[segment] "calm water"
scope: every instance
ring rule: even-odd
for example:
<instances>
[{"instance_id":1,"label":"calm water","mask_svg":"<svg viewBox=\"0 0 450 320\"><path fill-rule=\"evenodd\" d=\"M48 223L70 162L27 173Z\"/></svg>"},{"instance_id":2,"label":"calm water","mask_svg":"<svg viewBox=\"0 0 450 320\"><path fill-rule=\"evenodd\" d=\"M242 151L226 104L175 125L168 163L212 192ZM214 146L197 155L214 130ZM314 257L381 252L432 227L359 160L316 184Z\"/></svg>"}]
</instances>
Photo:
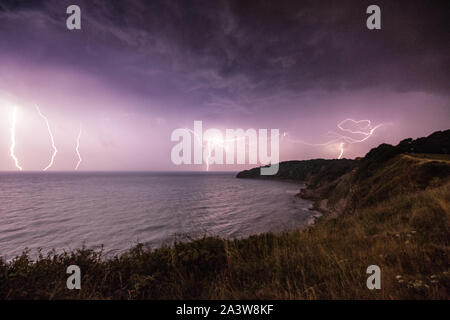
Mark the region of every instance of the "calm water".
<instances>
[{"instance_id":1,"label":"calm water","mask_svg":"<svg viewBox=\"0 0 450 320\"><path fill-rule=\"evenodd\" d=\"M177 234L201 235L206 234L227 237L240 237L267 231L277 231L309 224L317 213L310 210L311 203L293 196L303 185L285 182L236 179L232 173L60 173L1 173L0 178L0 255L9 259L27 247L34 252L40 247L46 252L54 247L57 251L75 249L84 244L91 248L99 248L102 243L107 254L118 254L139 242L150 243L153 247L172 241Z\"/></svg>"}]
</instances>

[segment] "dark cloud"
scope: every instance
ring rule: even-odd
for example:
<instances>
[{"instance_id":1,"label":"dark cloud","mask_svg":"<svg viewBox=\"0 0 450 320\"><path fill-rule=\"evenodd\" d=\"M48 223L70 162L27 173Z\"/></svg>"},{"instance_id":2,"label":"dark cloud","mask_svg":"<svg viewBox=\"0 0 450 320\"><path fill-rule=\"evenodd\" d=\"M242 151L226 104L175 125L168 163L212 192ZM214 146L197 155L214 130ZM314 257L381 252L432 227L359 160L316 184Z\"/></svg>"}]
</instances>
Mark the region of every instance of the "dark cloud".
<instances>
[{"instance_id":1,"label":"dark cloud","mask_svg":"<svg viewBox=\"0 0 450 320\"><path fill-rule=\"evenodd\" d=\"M73 143L81 122L83 127L83 154L89 169L167 169L172 145L170 134L176 128L191 127L194 120L204 120L204 128L279 128L293 139L321 144L329 140L329 131L337 131L336 124L347 118L368 119L375 125L384 124L366 143L349 145L347 156L361 156L380 143L397 143L404 138L428 135L433 131L447 129L450 118L448 87L450 76L447 12L445 2L404 0L334 0L294 1L272 0L119 0L0 0L0 120L7 129L9 109L16 104L25 120L21 148L35 150L35 134L48 142L47 131L42 131L40 118L36 124L35 103L43 106L55 125L55 137L71 151L66 160L70 169L73 161ZM285 141L282 147L282 160L338 156L338 145L316 148ZM369 31L366 27L366 6L376 3L382 9L382 30ZM66 7L77 3L82 9L82 30L70 31L66 28ZM0 164L1 168L10 168L9 133L5 132L0 139ZM48 149L36 152L29 151L26 158L47 160Z\"/></svg>"},{"instance_id":2,"label":"dark cloud","mask_svg":"<svg viewBox=\"0 0 450 320\"><path fill-rule=\"evenodd\" d=\"M382 30L368 31L365 25L367 15L364 11L371 2L365 1L174 1L0 1L0 50L27 59L53 64L70 65L94 73L122 87L138 91L158 99L182 98L193 103L208 105L227 100L226 106L251 104L252 99L289 92L297 93L315 89L324 91L382 88L397 91L427 91L447 94L450 77L447 12L443 3L424 1L376 1L382 11ZM82 32L68 32L65 28L65 7L76 2L82 9Z\"/></svg>"}]
</instances>

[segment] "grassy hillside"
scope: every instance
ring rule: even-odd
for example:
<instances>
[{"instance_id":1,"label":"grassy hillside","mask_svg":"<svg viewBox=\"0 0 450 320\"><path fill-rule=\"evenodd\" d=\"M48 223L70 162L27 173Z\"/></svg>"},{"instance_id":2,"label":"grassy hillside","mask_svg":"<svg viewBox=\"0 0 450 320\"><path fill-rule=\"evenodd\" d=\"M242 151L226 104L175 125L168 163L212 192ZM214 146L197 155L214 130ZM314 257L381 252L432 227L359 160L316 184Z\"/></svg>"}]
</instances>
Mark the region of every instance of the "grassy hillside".
<instances>
[{"instance_id":1,"label":"grassy hillside","mask_svg":"<svg viewBox=\"0 0 450 320\"><path fill-rule=\"evenodd\" d=\"M301 195L314 198L319 207L334 214L327 214L314 225L300 230L274 234L268 233L237 240L206 238L179 243L154 250L140 245L121 256L105 260L100 253L85 249L65 254L51 254L32 263L26 253L9 263L0 262L0 299L55 299L66 298L89 299L299 299L448 299L450 286L449 262L450 194L450 160L448 154L418 154L401 152L393 147L382 146L373 150L362 160L296 162L280 166L280 178L306 180L309 186ZM71 264L79 265L82 271L82 290L67 291L65 268ZM366 286L366 267L375 264L381 268L382 290L368 290ZM304 172L297 167L309 167L310 172ZM242 175L253 177L247 172Z\"/></svg>"},{"instance_id":2,"label":"grassy hillside","mask_svg":"<svg viewBox=\"0 0 450 320\"><path fill-rule=\"evenodd\" d=\"M382 202L398 197L428 189L442 186L448 182L450 177L450 155L429 155L399 154L393 158L384 162L382 166L378 166L376 170L368 174L361 172L361 167L348 172L337 179L318 185L310 185L308 189L302 190L301 196L317 200L318 208L322 209L326 212L343 213L347 214L374 206Z\"/></svg>"},{"instance_id":3,"label":"grassy hillside","mask_svg":"<svg viewBox=\"0 0 450 320\"><path fill-rule=\"evenodd\" d=\"M324 212L336 214L344 213L348 214L391 198L399 194L404 194L442 185L446 183L450 175L449 161L450 157L450 130L436 132L427 137L416 139L405 139L396 146L383 144L371 150L364 158L356 160L343 159L339 160L329 160L319 159L300 161L289 161L280 163L279 172L273 176L261 176L259 168L243 171L238 174L237 178L274 179L288 179L305 181L308 187L300 192L299 196L316 201L316 208Z\"/></svg>"}]
</instances>

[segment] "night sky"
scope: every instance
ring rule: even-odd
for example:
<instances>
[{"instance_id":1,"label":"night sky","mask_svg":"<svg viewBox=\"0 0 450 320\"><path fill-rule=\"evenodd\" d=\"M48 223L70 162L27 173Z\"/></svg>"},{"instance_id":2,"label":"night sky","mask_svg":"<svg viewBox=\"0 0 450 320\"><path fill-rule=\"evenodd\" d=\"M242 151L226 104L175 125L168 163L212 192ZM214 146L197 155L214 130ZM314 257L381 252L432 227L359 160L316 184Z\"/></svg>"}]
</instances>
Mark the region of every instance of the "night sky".
<instances>
[{"instance_id":1,"label":"night sky","mask_svg":"<svg viewBox=\"0 0 450 320\"><path fill-rule=\"evenodd\" d=\"M81 1L77 0L23 1L0 1L0 170L15 170L14 163L10 156L11 109L17 107L16 142L15 152L25 170L39 170L47 165L52 150L45 124L36 112L35 103L48 118L58 150L52 170L72 170L77 161L75 146L79 126L83 128L80 144L83 161L80 170L204 170L204 165L175 167L170 160L170 152L175 143L170 141L171 132L177 128L187 127L192 129L194 120L202 120L204 128L276 128L290 137L280 143L281 160L319 158L336 158L339 154L339 143L319 145L331 140L330 131L344 134L336 125L344 119L371 120L373 125L383 124L364 142L345 145L344 158L361 156L382 142L394 144L407 137L418 137L449 128L450 118L449 82L450 78L448 8L440 1L193 1ZM66 7L75 3L81 7L81 30L69 31L66 27ZM381 30L368 30L366 9L371 3L381 7ZM211 166L215 170L237 170L248 166ZM362 135L350 134L353 139L360 139Z\"/></svg>"}]
</instances>

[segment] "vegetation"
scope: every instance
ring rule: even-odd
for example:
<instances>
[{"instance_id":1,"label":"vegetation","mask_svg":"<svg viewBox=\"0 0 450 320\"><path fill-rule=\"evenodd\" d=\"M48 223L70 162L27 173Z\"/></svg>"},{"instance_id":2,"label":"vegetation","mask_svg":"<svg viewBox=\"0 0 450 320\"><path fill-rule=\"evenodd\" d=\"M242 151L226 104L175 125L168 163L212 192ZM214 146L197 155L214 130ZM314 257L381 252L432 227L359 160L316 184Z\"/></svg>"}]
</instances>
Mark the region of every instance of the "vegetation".
<instances>
[{"instance_id":1,"label":"vegetation","mask_svg":"<svg viewBox=\"0 0 450 320\"><path fill-rule=\"evenodd\" d=\"M315 225L289 232L261 234L238 240L228 240L211 237L179 242L153 250L140 244L125 254L105 259L101 253L84 248L70 253L41 255L36 261L31 261L27 252L10 263L0 262L0 297L4 299L244 299L449 299L450 277L448 266L450 213L450 158L446 150L450 130L438 135L444 143L438 144L433 136L433 149L420 140L421 149L404 150L404 145L415 146L415 141L402 142L398 147L383 145L373 150L362 160L317 160L282 163L278 178L307 180L309 187L300 194L315 200L318 208L326 213ZM82 290L66 290L66 267L71 264L77 264L82 270ZM382 290L368 290L366 286L366 267L374 264L380 266L382 273ZM419 150L431 150L432 154L421 154ZM248 171L239 176L254 177ZM308 173L298 168L310 167Z\"/></svg>"}]
</instances>

